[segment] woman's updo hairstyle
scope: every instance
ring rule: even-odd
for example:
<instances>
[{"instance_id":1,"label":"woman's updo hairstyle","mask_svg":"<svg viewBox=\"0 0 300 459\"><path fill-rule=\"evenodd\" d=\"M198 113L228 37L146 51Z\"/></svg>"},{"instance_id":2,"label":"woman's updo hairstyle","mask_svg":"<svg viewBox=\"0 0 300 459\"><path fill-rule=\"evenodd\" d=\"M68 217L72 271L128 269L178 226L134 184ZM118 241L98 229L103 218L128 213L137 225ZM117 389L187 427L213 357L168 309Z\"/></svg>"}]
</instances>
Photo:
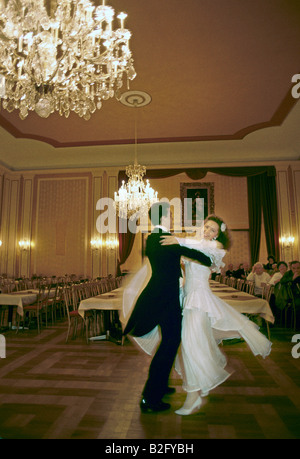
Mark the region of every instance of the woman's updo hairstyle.
<instances>
[{"instance_id":1,"label":"woman's updo hairstyle","mask_svg":"<svg viewBox=\"0 0 300 459\"><path fill-rule=\"evenodd\" d=\"M205 219L204 224L208 221L213 221L217 223L219 227L219 231L217 236L215 239L220 242L225 250L228 250L231 246L232 245L231 240L230 233L226 224L223 219L217 216L212 214L213 215L210 215Z\"/></svg>"}]
</instances>

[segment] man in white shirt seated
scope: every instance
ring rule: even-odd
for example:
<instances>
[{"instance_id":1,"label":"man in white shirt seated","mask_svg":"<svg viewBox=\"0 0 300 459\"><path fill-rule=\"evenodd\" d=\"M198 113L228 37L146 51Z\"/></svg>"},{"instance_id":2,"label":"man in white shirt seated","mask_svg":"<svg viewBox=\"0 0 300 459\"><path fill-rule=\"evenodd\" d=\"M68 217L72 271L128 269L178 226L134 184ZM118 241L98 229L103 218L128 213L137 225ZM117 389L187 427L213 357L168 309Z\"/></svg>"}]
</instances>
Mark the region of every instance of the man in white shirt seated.
<instances>
[{"instance_id":1,"label":"man in white shirt seated","mask_svg":"<svg viewBox=\"0 0 300 459\"><path fill-rule=\"evenodd\" d=\"M252 269L252 272L247 276L247 280L254 282L254 294L257 296L262 296L263 286L270 281L271 277L268 273L264 271L264 269L263 264L258 262L259 263L255 263Z\"/></svg>"},{"instance_id":2,"label":"man in white shirt seated","mask_svg":"<svg viewBox=\"0 0 300 459\"><path fill-rule=\"evenodd\" d=\"M287 264L283 261L279 261L277 265L277 270L279 270L275 272L269 281L268 284L272 285L276 285L280 280L282 277L286 272L288 268Z\"/></svg>"}]
</instances>

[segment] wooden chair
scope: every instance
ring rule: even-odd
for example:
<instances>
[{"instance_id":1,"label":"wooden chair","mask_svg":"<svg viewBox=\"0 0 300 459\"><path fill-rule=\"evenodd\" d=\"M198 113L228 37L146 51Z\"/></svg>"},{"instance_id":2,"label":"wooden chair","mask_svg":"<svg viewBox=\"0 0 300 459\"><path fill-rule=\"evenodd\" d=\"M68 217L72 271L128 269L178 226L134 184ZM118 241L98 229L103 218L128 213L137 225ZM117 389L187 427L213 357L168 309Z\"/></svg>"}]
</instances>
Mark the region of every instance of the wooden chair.
<instances>
[{"instance_id":1,"label":"wooden chair","mask_svg":"<svg viewBox=\"0 0 300 459\"><path fill-rule=\"evenodd\" d=\"M56 306L58 291L58 284L49 284L48 289L48 300L47 309L49 308L51 313L51 317L52 325L55 323L56 319ZM54 294L50 295L50 293L52 289L54 290Z\"/></svg>"},{"instance_id":2,"label":"wooden chair","mask_svg":"<svg viewBox=\"0 0 300 459\"><path fill-rule=\"evenodd\" d=\"M57 320L57 315L59 312L60 318L61 318L65 317L66 313L65 304L64 300L63 289L62 285L57 284L59 285L58 286L56 294L55 305L54 307L55 321Z\"/></svg>"},{"instance_id":3,"label":"wooden chair","mask_svg":"<svg viewBox=\"0 0 300 459\"><path fill-rule=\"evenodd\" d=\"M243 288L245 281L244 279L237 279L236 285L236 289L240 291L244 290L243 289Z\"/></svg>"},{"instance_id":4,"label":"wooden chair","mask_svg":"<svg viewBox=\"0 0 300 459\"><path fill-rule=\"evenodd\" d=\"M107 282L108 282L109 291L116 289L117 285L116 284L116 278L110 277L112 278L109 278Z\"/></svg>"},{"instance_id":5,"label":"wooden chair","mask_svg":"<svg viewBox=\"0 0 300 459\"><path fill-rule=\"evenodd\" d=\"M270 286L266 294L266 299L270 304L270 299L273 294L274 294L275 286L276 285L270 285L269 283Z\"/></svg>"},{"instance_id":6,"label":"wooden chair","mask_svg":"<svg viewBox=\"0 0 300 459\"><path fill-rule=\"evenodd\" d=\"M246 280L244 284L244 289L242 290L251 295L255 294L254 293L254 289L255 285L254 282Z\"/></svg>"},{"instance_id":7,"label":"wooden chair","mask_svg":"<svg viewBox=\"0 0 300 459\"><path fill-rule=\"evenodd\" d=\"M38 333L40 333L42 325L42 312L45 311L46 313L46 307L48 300L48 293L45 285L40 285L39 289L39 293L38 293L36 302L30 305L23 305L23 318L17 313L17 326L16 333L18 333L20 326L21 320L23 323L23 328L24 326L27 315L28 318L28 326L29 328L32 318L36 316Z\"/></svg>"},{"instance_id":8,"label":"wooden chair","mask_svg":"<svg viewBox=\"0 0 300 459\"><path fill-rule=\"evenodd\" d=\"M86 331L86 341L88 344L88 339L89 325L94 319L92 310L85 313L85 317L83 319L80 315L78 311L78 307L80 302L79 291L78 285L64 287L63 292L68 321L68 329L67 333L66 342L68 341L72 325L73 323L73 339L75 339L77 335L77 329L79 324L82 332Z\"/></svg>"},{"instance_id":9,"label":"wooden chair","mask_svg":"<svg viewBox=\"0 0 300 459\"><path fill-rule=\"evenodd\" d=\"M236 288L237 279L233 277L229 277L228 280L228 286L233 287L231 288Z\"/></svg>"},{"instance_id":10,"label":"wooden chair","mask_svg":"<svg viewBox=\"0 0 300 459\"><path fill-rule=\"evenodd\" d=\"M117 288L121 287L123 278L122 276L118 276L116 279L116 286Z\"/></svg>"},{"instance_id":11,"label":"wooden chair","mask_svg":"<svg viewBox=\"0 0 300 459\"><path fill-rule=\"evenodd\" d=\"M109 291L109 284L107 279L102 279L101 282L101 293L105 293Z\"/></svg>"},{"instance_id":12,"label":"wooden chair","mask_svg":"<svg viewBox=\"0 0 300 459\"><path fill-rule=\"evenodd\" d=\"M66 310L67 314L68 324L68 329L67 333L66 342L68 341L72 325L73 323L73 339L77 336L77 328L79 324L84 327L84 322L83 318L79 315L78 310L78 304L74 287L66 286L63 289L63 293Z\"/></svg>"},{"instance_id":13,"label":"wooden chair","mask_svg":"<svg viewBox=\"0 0 300 459\"><path fill-rule=\"evenodd\" d=\"M281 314L280 321L282 325L283 317L284 315L284 327L286 328L290 328L295 331L296 329L296 321L297 317L296 314L295 301L293 293L290 284L288 284L287 287L289 295L289 299L285 307L281 312ZM290 316L290 327L288 327L288 316Z\"/></svg>"},{"instance_id":14,"label":"wooden chair","mask_svg":"<svg viewBox=\"0 0 300 459\"><path fill-rule=\"evenodd\" d=\"M269 303L269 301L271 295L274 291L274 285L268 284L264 284L263 287L262 294L262 298L266 299Z\"/></svg>"}]
</instances>

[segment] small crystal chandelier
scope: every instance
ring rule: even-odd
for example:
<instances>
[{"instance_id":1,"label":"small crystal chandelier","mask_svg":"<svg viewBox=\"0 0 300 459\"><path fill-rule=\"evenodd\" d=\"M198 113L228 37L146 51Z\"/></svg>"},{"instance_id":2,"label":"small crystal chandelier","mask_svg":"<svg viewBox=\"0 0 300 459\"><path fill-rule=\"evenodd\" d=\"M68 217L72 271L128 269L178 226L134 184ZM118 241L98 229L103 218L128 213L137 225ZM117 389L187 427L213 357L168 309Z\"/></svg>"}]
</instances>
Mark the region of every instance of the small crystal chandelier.
<instances>
[{"instance_id":1,"label":"small crystal chandelier","mask_svg":"<svg viewBox=\"0 0 300 459\"><path fill-rule=\"evenodd\" d=\"M131 32L124 28L125 13L119 13L120 27L113 31L114 8L105 5L105 0L102 0L102 5L95 7L90 0L50 0L49 14L44 0L0 0L0 96L3 97L2 107L10 112L17 108L21 119L25 119L30 111L34 111L40 116L44 118L55 112L68 117L71 111L88 120L94 111L101 108L103 100L118 96L125 74L127 77L127 87L136 74L129 45Z\"/></svg>"},{"instance_id":2,"label":"small crystal chandelier","mask_svg":"<svg viewBox=\"0 0 300 459\"><path fill-rule=\"evenodd\" d=\"M118 192L115 192L114 199L115 208L120 218L125 218L134 219L138 211L139 215L146 215L152 204L158 201L157 192L151 187L148 179L144 182L143 177L146 172L146 167L138 164L137 159L137 145L136 120L135 122L135 160L134 165L130 165L126 167L126 174L129 179L127 183L123 180L122 185ZM121 95L120 101L126 106L140 107L148 104L151 100L149 95L140 91L129 91Z\"/></svg>"}]
</instances>

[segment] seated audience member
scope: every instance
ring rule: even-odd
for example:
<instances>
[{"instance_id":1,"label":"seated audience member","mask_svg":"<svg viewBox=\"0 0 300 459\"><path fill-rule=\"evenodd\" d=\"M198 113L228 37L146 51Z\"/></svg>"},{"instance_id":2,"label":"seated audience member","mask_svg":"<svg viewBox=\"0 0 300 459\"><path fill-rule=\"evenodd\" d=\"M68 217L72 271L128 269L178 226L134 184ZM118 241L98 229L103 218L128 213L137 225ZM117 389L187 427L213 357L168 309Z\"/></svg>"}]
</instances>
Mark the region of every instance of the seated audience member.
<instances>
[{"instance_id":1,"label":"seated audience member","mask_svg":"<svg viewBox=\"0 0 300 459\"><path fill-rule=\"evenodd\" d=\"M280 261L277 265L277 270L272 276L268 283L268 284L275 285L276 285L287 271L288 267L286 263L284 261Z\"/></svg>"},{"instance_id":2,"label":"seated audience member","mask_svg":"<svg viewBox=\"0 0 300 459\"><path fill-rule=\"evenodd\" d=\"M293 295L293 298L296 310L297 323L299 323L300 305L300 261L294 261L289 263L291 269L286 272L275 286L274 291L274 301L270 302L270 305L275 316L276 317L281 317L282 312L291 301Z\"/></svg>"},{"instance_id":3,"label":"seated audience member","mask_svg":"<svg viewBox=\"0 0 300 459\"><path fill-rule=\"evenodd\" d=\"M262 263L257 262L259 263L255 263L252 269L252 272L247 276L247 280L254 282L254 294L257 296L261 296L262 294L264 284L268 283L271 278L271 277L268 273L264 271L264 268L262 264Z\"/></svg>"},{"instance_id":4,"label":"seated audience member","mask_svg":"<svg viewBox=\"0 0 300 459\"><path fill-rule=\"evenodd\" d=\"M248 263L244 263L243 266L244 272L246 277L249 273L250 275L251 270Z\"/></svg>"},{"instance_id":5,"label":"seated audience member","mask_svg":"<svg viewBox=\"0 0 300 459\"><path fill-rule=\"evenodd\" d=\"M238 279L245 279L246 277L243 265L243 264L242 262L239 266L238 270L234 271L233 276L234 277Z\"/></svg>"},{"instance_id":6,"label":"seated audience member","mask_svg":"<svg viewBox=\"0 0 300 459\"><path fill-rule=\"evenodd\" d=\"M228 269L225 274L228 278L229 277L233 276L234 271L233 268L233 264L229 264L228 267Z\"/></svg>"},{"instance_id":7,"label":"seated audience member","mask_svg":"<svg viewBox=\"0 0 300 459\"><path fill-rule=\"evenodd\" d=\"M285 284L289 283L291 288L292 294L293 292L296 307L300 307L300 262L298 261L292 261L290 264L291 269L285 273L280 281L280 283L285 285Z\"/></svg>"},{"instance_id":8,"label":"seated audience member","mask_svg":"<svg viewBox=\"0 0 300 459\"><path fill-rule=\"evenodd\" d=\"M274 269L273 266L275 263L276 265L275 257L273 255L269 255L267 259L268 259L268 263L264 265L263 266L266 271L270 271Z\"/></svg>"}]
</instances>

